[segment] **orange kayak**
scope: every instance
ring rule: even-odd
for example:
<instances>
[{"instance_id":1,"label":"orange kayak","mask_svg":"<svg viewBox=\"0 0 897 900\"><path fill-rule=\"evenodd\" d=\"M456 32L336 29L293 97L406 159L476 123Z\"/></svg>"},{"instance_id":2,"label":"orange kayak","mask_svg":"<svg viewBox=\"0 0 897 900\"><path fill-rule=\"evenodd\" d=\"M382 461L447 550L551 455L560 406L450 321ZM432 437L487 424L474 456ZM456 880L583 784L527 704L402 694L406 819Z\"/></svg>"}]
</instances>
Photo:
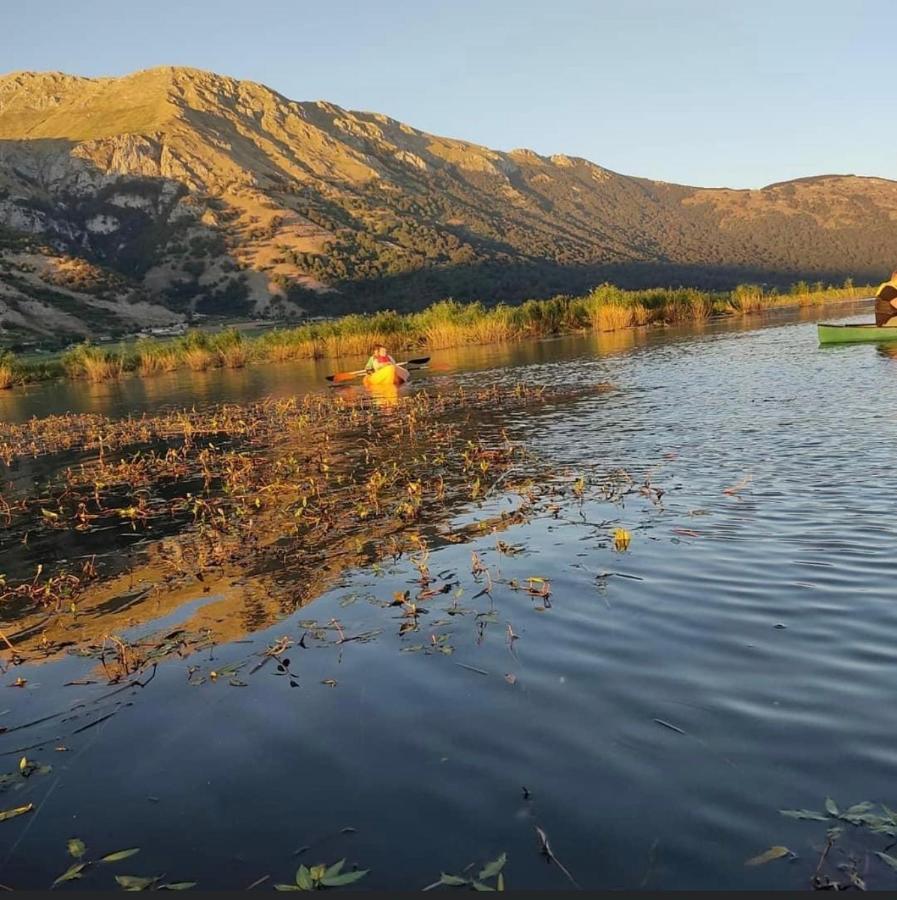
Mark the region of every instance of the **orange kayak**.
<instances>
[{"instance_id":1,"label":"orange kayak","mask_svg":"<svg viewBox=\"0 0 897 900\"><path fill-rule=\"evenodd\" d=\"M392 364L383 366L374 372L364 376L363 383L366 388L386 386L399 386L409 381L410 377L408 370L398 365Z\"/></svg>"}]
</instances>

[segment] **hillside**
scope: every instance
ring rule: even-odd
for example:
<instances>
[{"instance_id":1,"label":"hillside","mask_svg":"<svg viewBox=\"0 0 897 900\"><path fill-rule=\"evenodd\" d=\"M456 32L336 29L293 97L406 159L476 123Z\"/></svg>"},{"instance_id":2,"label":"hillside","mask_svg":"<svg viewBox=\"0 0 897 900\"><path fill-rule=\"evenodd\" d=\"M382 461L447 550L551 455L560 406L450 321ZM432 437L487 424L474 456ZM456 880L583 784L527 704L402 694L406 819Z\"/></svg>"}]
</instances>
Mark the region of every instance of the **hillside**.
<instances>
[{"instance_id":1,"label":"hillside","mask_svg":"<svg viewBox=\"0 0 897 900\"><path fill-rule=\"evenodd\" d=\"M120 78L87 79L58 73L14 73L0 78L0 225L51 244L58 253L83 258L138 290L142 302L161 303L177 313L292 315L389 306L408 309L441 297L515 299L581 290L607 278L625 286L677 283L726 288L743 279L783 285L801 278L876 280L897 261L897 181L837 174L781 183L758 190L701 189L621 175L583 159L518 150L504 152L425 133L381 114L349 111L326 102L294 102L261 85L190 69L161 67Z\"/></svg>"}]
</instances>

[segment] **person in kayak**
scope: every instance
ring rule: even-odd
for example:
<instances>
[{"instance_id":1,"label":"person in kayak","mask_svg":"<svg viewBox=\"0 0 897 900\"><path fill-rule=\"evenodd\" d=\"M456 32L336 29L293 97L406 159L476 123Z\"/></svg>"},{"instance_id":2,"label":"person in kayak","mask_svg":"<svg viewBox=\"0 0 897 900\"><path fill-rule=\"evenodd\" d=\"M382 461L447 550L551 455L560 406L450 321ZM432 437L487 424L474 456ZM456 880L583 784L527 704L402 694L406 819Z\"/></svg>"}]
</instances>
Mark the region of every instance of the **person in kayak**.
<instances>
[{"instance_id":1,"label":"person in kayak","mask_svg":"<svg viewBox=\"0 0 897 900\"><path fill-rule=\"evenodd\" d=\"M365 370L370 373L376 371L386 365L395 365L395 360L389 354L385 346L379 344L372 347L372 352L365 366ZM894 314L897 315L897 309Z\"/></svg>"},{"instance_id":2,"label":"person in kayak","mask_svg":"<svg viewBox=\"0 0 897 900\"><path fill-rule=\"evenodd\" d=\"M876 326L897 326L897 269L892 274L890 280L881 284L875 293L876 303L875 308Z\"/></svg>"}]
</instances>

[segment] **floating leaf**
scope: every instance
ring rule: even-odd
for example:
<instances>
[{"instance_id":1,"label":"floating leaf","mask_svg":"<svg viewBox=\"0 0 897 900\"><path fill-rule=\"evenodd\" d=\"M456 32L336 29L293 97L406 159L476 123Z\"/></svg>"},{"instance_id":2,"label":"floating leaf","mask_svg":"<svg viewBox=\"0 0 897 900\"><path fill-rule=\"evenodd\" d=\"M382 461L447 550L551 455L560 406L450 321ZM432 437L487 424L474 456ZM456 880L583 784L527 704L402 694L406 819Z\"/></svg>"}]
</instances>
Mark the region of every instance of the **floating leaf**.
<instances>
[{"instance_id":1,"label":"floating leaf","mask_svg":"<svg viewBox=\"0 0 897 900\"><path fill-rule=\"evenodd\" d=\"M29 803L25 805L0 812L0 821L5 821L32 811L34 807L33 803Z\"/></svg>"},{"instance_id":2,"label":"floating leaf","mask_svg":"<svg viewBox=\"0 0 897 900\"><path fill-rule=\"evenodd\" d=\"M177 882L173 883L169 883L163 884L158 887L159 890L164 890L179 891L188 890L196 886L197 882Z\"/></svg>"},{"instance_id":3,"label":"floating leaf","mask_svg":"<svg viewBox=\"0 0 897 900\"><path fill-rule=\"evenodd\" d=\"M493 892L495 889L489 886L478 881L472 881L471 885L475 891L486 892Z\"/></svg>"},{"instance_id":4,"label":"floating leaf","mask_svg":"<svg viewBox=\"0 0 897 900\"><path fill-rule=\"evenodd\" d=\"M328 868L323 872L322 878L332 877L338 875L341 871L345 863L345 857Z\"/></svg>"},{"instance_id":5,"label":"floating leaf","mask_svg":"<svg viewBox=\"0 0 897 900\"><path fill-rule=\"evenodd\" d=\"M67 848L69 853L74 859L81 859L86 851L86 846L82 840L77 838L73 838L68 841Z\"/></svg>"},{"instance_id":6,"label":"floating leaf","mask_svg":"<svg viewBox=\"0 0 897 900\"><path fill-rule=\"evenodd\" d=\"M328 877L326 876L321 879L321 884L330 887L334 887L351 884L358 881L367 875L369 870L359 870Z\"/></svg>"},{"instance_id":7,"label":"floating leaf","mask_svg":"<svg viewBox=\"0 0 897 900\"><path fill-rule=\"evenodd\" d=\"M504 867L507 861L507 853L502 853L498 858L487 864L479 873L478 880L486 880L494 877L500 873Z\"/></svg>"},{"instance_id":8,"label":"floating leaf","mask_svg":"<svg viewBox=\"0 0 897 900\"><path fill-rule=\"evenodd\" d=\"M827 798L825 802L825 808L827 812L831 815L836 817L839 816L839 811L837 806L835 802L831 798Z\"/></svg>"},{"instance_id":9,"label":"floating leaf","mask_svg":"<svg viewBox=\"0 0 897 900\"><path fill-rule=\"evenodd\" d=\"M780 814L790 818L801 820L822 821L826 822L829 821L829 817L814 811L803 809L795 810L780 810Z\"/></svg>"},{"instance_id":10,"label":"floating leaf","mask_svg":"<svg viewBox=\"0 0 897 900\"><path fill-rule=\"evenodd\" d=\"M880 851L876 851L876 855L891 868L897 871L897 858L886 853Z\"/></svg>"},{"instance_id":11,"label":"floating leaf","mask_svg":"<svg viewBox=\"0 0 897 900\"><path fill-rule=\"evenodd\" d=\"M125 891L141 891L146 889L155 883L159 877L143 877L123 875L118 875L114 877L116 881Z\"/></svg>"},{"instance_id":12,"label":"floating leaf","mask_svg":"<svg viewBox=\"0 0 897 900\"><path fill-rule=\"evenodd\" d=\"M297 871L295 879L296 885L302 890L314 890L314 885L310 870L305 865L301 865Z\"/></svg>"},{"instance_id":13,"label":"floating leaf","mask_svg":"<svg viewBox=\"0 0 897 900\"><path fill-rule=\"evenodd\" d=\"M747 860L745 866L758 866L789 855L792 852L785 846L778 845L771 847L763 853Z\"/></svg>"},{"instance_id":14,"label":"floating leaf","mask_svg":"<svg viewBox=\"0 0 897 900\"><path fill-rule=\"evenodd\" d=\"M111 853L100 858L99 862L104 863L111 863L120 861L128 858L140 852L140 848L131 848Z\"/></svg>"},{"instance_id":15,"label":"floating leaf","mask_svg":"<svg viewBox=\"0 0 897 900\"><path fill-rule=\"evenodd\" d=\"M844 814L846 816L858 816L874 808L874 804L867 801L865 801L848 808Z\"/></svg>"},{"instance_id":16,"label":"floating leaf","mask_svg":"<svg viewBox=\"0 0 897 900\"><path fill-rule=\"evenodd\" d=\"M87 867L88 863L81 862L83 863L74 863L61 875L54 880L53 886L69 881L81 878L84 869Z\"/></svg>"},{"instance_id":17,"label":"floating leaf","mask_svg":"<svg viewBox=\"0 0 897 900\"><path fill-rule=\"evenodd\" d=\"M274 889L277 891L300 891L312 888L303 888L296 884L289 884L279 883L274 885Z\"/></svg>"}]
</instances>

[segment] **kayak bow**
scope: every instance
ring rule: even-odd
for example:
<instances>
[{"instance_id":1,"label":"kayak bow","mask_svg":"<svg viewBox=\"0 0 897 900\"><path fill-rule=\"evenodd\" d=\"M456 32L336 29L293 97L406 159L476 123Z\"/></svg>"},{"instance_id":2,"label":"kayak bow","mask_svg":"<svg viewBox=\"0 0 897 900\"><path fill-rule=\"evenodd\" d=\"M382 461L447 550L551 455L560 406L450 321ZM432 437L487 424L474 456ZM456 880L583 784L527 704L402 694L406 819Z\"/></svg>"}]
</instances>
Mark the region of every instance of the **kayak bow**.
<instances>
[{"instance_id":1,"label":"kayak bow","mask_svg":"<svg viewBox=\"0 0 897 900\"><path fill-rule=\"evenodd\" d=\"M873 324L833 324L819 323L817 327L819 343L825 344L897 340L897 327L892 327L877 326Z\"/></svg>"},{"instance_id":2,"label":"kayak bow","mask_svg":"<svg viewBox=\"0 0 897 900\"><path fill-rule=\"evenodd\" d=\"M410 374L408 370L397 364L391 364L383 366L372 373L365 375L363 383L366 388L389 386L397 386L406 383L410 378Z\"/></svg>"}]
</instances>

